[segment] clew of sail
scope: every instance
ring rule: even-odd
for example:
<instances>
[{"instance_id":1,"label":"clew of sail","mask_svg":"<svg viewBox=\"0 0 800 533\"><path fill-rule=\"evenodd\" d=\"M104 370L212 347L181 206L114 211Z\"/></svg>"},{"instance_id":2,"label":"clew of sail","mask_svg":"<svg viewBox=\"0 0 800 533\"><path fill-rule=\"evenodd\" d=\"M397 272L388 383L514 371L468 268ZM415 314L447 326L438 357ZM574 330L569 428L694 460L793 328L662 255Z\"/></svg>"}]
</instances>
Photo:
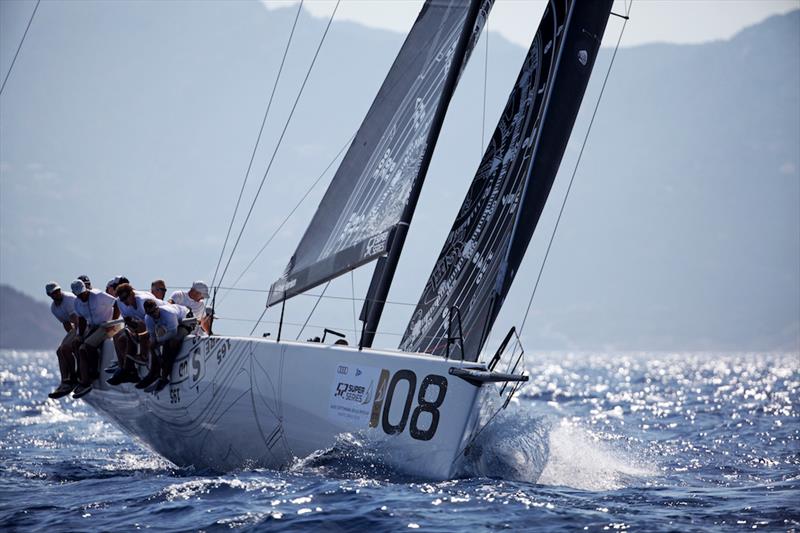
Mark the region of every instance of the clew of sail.
<instances>
[{"instance_id":1,"label":"clew of sail","mask_svg":"<svg viewBox=\"0 0 800 533\"><path fill-rule=\"evenodd\" d=\"M476 361L506 296L535 229L556 175L588 82L612 6L613 0L582 1L554 0L549 2L501 118L405 332L399 349L443 355L447 349L451 309L459 308L464 359Z\"/></svg>"},{"instance_id":2,"label":"clew of sail","mask_svg":"<svg viewBox=\"0 0 800 533\"><path fill-rule=\"evenodd\" d=\"M390 247L393 230L400 221L415 181L425 179L420 165L427 153L433 149L441 126L434 121L439 106L447 106L451 96L446 89L448 75L454 67L461 72L484 24L494 0L428 0L423 7L297 248L283 274L270 288L268 305L273 305L384 255ZM468 44L457 57L458 44L465 32L471 32Z\"/></svg>"}]
</instances>

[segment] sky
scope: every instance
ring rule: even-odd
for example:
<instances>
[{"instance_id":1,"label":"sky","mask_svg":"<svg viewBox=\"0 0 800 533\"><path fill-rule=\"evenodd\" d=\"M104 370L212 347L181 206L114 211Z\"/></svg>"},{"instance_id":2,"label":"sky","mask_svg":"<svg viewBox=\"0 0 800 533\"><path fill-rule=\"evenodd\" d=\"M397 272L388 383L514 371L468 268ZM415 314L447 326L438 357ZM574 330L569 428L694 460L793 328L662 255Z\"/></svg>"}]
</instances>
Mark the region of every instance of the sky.
<instances>
[{"instance_id":1,"label":"sky","mask_svg":"<svg viewBox=\"0 0 800 533\"><path fill-rule=\"evenodd\" d=\"M622 46L633 46L657 42L686 44L699 43L729 38L743 28L760 22L772 15L785 13L800 7L800 0L639 0L634 2L617 0L613 10L618 13L625 13L626 7L631 8L631 23L627 26ZM349 20L373 27L406 33L413 23L423 0L345 0L337 7L336 20ZM489 19L489 29L500 34L512 42L527 48L546 4L545 0L496 0ZM304 7L315 16L328 18L337 3L333 0L304 0ZM261 0L268 9L297 5L296 0Z\"/></svg>"}]
</instances>

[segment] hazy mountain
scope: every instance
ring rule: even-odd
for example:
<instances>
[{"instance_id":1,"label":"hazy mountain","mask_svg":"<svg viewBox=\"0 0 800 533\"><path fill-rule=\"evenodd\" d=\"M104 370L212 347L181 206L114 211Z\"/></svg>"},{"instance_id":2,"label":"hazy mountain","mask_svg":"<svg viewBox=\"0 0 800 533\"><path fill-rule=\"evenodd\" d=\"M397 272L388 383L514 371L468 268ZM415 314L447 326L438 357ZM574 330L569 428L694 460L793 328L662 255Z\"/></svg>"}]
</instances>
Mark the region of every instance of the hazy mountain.
<instances>
[{"instance_id":1,"label":"hazy mountain","mask_svg":"<svg viewBox=\"0 0 800 533\"><path fill-rule=\"evenodd\" d=\"M38 301L6 285L0 285L0 349L50 350L55 351L65 334L64 330L51 313L48 305Z\"/></svg>"},{"instance_id":2,"label":"hazy mountain","mask_svg":"<svg viewBox=\"0 0 800 533\"><path fill-rule=\"evenodd\" d=\"M696 45L649 45L620 49L525 329L526 348L639 349L800 350L800 14L800 10L746 29L730 40ZM267 11L259 3L75 2L42 3L0 103L0 280L38 296L51 278L65 284L81 272L93 276L97 285L122 272L142 287L158 276L176 286L212 276L293 19L294 9ZM402 42L403 35L334 22L224 283L231 284L358 126ZM483 45L481 41L460 83L442 132L390 299L415 304L482 153ZM496 336L521 320L608 63L610 50L603 50L550 202L496 329ZM245 211L261 179L326 22L302 14L243 203ZM264 289L280 275L331 176L330 171L242 280L240 287ZM490 134L526 51L491 34L485 139ZM264 294L241 292L217 302L221 317L255 319L263 308ZM328 299L318 309L310 324L354 329L350 302ZM23 28L9 25L21 17L0 16L0 63L5 71ZM364 295L371 272L368 267L334 282L328 295ZM400 304L389 308L382 328L391 333L402 332L412 307ZM303 296L287 303L287 321L302 324L315 299ZM219 332L249 333L251 322L219 321ZM605 45L615 43L620 21L610 23ZM279 310L269 310L263 330L274 330ZM396 346L397 336L383 336L381 345ZM16 8L4 1L0 11Z\"/></svg>"}]
</instances>

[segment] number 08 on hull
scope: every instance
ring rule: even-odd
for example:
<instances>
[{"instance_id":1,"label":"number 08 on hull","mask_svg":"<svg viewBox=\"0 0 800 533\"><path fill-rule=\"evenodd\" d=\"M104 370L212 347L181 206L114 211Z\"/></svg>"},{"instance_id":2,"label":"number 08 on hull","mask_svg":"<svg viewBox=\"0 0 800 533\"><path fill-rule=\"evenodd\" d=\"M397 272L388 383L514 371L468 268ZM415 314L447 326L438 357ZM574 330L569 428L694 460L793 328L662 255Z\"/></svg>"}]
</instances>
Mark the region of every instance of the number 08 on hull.
<instances>
[{"instance_id":1,"label":"number 08 on hull","mask_svg":"<svg viewBox=\"0 0 800 533\"><path fill-rule=\"evenodd\" d=\"M378 448L385 464L399 472L436 479L450 478L476 424L479 385L449 374L451 368L480 367L474 363L464 363L418 354L373 350L359 351L356 347L225 337L189 337L174 365L170 385L158 394L147 394L128 384L112 387L99 380L86 400L117 426L175 464L225 471L252 467L286 468L298 458L332 447L338 435L350 433ZM114 357L112 346L107 342L103 350L103 364L110 364Z\"/></svg>"}]
</instances>

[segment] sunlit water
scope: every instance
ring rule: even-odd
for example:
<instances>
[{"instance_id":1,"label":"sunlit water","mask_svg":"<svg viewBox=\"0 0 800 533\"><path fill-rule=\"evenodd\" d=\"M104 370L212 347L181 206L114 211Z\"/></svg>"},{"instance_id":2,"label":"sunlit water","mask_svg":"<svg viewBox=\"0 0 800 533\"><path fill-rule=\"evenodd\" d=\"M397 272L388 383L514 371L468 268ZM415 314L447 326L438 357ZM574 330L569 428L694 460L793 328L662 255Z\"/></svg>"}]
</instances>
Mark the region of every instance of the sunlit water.
<instances>
[{"instance_id":1,"label":"sunlit water","mask_svg":"<svg viewBox=\"0 0 800 533\"><path fill-rule=\"evenodd\" d=\"M83 401L47 399L46 394L57 384L55 354L0 352L0 530L42 531L154 528L172 530L249 528L277 530L394 530L473 531L487 529L595 530L800 529L800 357L796 355L723 354L559 355L535 357L529 364L531 383L477 438L461 468L461 478L441 483L406 478L380 465L380 455L356 435L341 435L335 447L298 459L289 471L249 470L222 476L173 467L103 421Z\"/></svg>"}]
</instances>

